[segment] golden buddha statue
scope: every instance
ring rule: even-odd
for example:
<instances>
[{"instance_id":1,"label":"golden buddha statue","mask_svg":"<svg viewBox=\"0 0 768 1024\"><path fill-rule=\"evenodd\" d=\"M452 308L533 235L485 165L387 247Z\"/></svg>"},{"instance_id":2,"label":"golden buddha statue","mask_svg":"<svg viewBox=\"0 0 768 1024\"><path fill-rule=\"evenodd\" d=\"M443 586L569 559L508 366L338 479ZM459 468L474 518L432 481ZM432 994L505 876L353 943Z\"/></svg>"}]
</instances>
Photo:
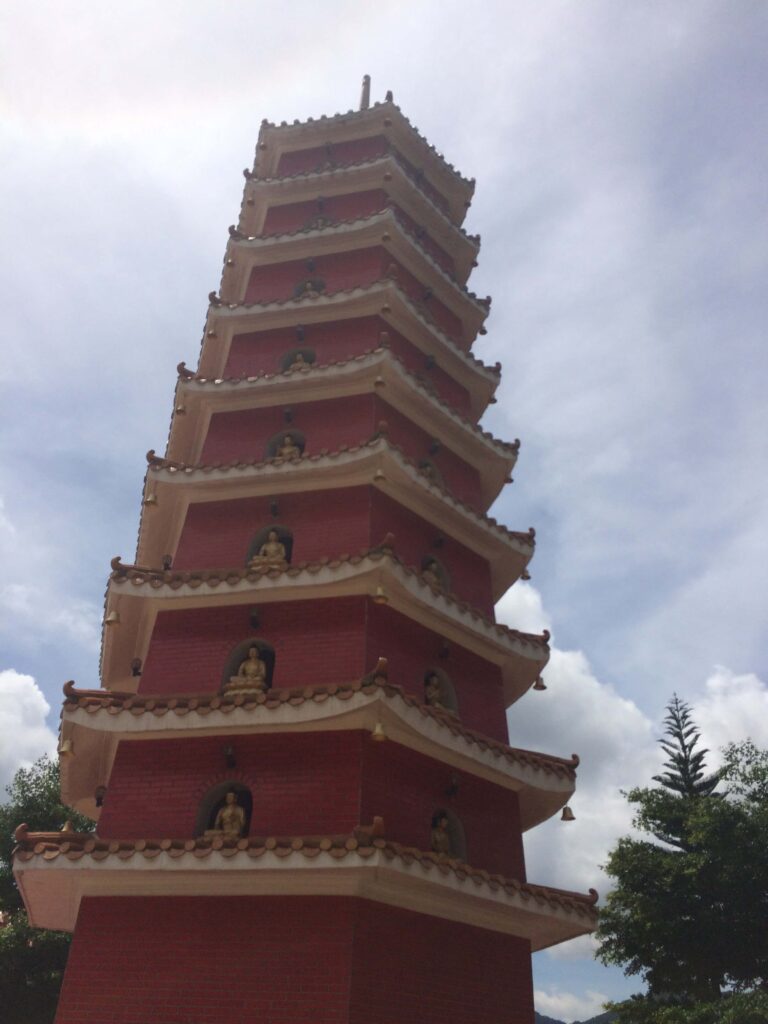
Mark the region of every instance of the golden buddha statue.
<instances>
[{"instance_id":1,"label":"golden buddha statue","mask_svg":"<svg viewBox=\"0 0 768 1024\"><path fill-rule=\"evenodd\" d=\"M204 834L206 837L219 836L231 839L236 839L241 837L246 825L246 818L244 809L237 802L237 794L232 789L226 794L224 803L217 813L213 829L207 829Z\"/></svg>"},{"instance_id":2,"label":"golden buddha statue","mask_svg":"<svg viewBox=\"0 0 768 1024\"><path fill-rule=\"evenodd\" d=\"M258 552L248 561L248 566L253 568L266 567L283 567L287 565L287 558L285 546L280 542L278 534L276 530L269 530L267 540L260 548Z\"/></svg>"},{"instance_id":3,"label":"golden buddha statue","mask_svg":"<svg viewBox=\"0 0 768 1024\"><path fill-rule=\"evenodd\" d=\"M289 371L302 369L303 368L311 366L306 360L303 354L299 351L295 356L293 360L288 367Z\"/></svg>"},{"instance_id":4,"label":"golden buddha statue","mask_svg":"<svg viewBox=\"0 0 768 1024\"><path fill-rule=\"evenodd\" d=\"M428 706L444 710L444 706L441 700L441 686L439 676L435 673L430 673L425 682L425 701Z\"/></svg>"},{"instance_id":5,"label":"golden buddha statue","mask_svg":"<svg viewBox=\"0 0 768 1024\"><path fill-rule=\"evenodd\" d=\"M223 688L223 692L227 694L246 694L256 692L263 692L266 687L266 674L267 668L266 664L259 656L260 652L256 646L251 646L248 652L248 656L240 665L237 672Z\"/></svg>"},{"instance_id":6,"label":"golden buddha statue","mask_svg":"<svg viewBox=\"0 0 768 1024\"><path fill-rule=\"evenodd\" d=\"M294 439L290 434L286 434L276 452L276 458L291 459L301 456L301 449L295 443Z\"/></svg>"},{"instance_id":7,"label":"golden buddha statue","mask_svg":"<svg viewBox=\"0 0 768 1024\"><path fill-rule=\"evenodd\" d=\"M434 559L429 559L425 565L421 572L422 579L432 587L442 589L443 585L438 564Z\"/></svg>"},{"instance_id":8,"label":"golden buddha statue","mask_svg":"<svg viewBox=\"0 0 768 1024\"><path fill-rule=\"evenodd\" d=\"M449 824L447 815L443 814L439 814L433 820L431 832L431 847L432 851L438 854L450 857L453 853L451 840L449 832Z\"/></svg>"}]
</instances>

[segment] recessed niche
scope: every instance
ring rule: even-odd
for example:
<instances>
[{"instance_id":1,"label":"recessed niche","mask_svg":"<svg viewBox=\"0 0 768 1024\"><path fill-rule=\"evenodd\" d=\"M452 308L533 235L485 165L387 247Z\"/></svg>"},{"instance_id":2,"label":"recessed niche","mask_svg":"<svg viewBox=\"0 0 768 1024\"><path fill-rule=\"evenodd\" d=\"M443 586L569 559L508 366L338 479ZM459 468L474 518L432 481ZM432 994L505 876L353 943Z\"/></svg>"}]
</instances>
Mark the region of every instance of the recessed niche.
<instances>
[{"instance_id":1,"label":"recessed niche","mask_svg":"<svg viewBox=\"0 0 768 1024\"><path fill-rule=\"evenodd\" d=\"M278 432L267 442L267 457L271 459L278 458L288 459L297 457L304 452L306 443L305 436L300 430L291 427L291 429Z\"/></svg>"},{"instance_id":2,"label":"recessed niche","mask_svg":"<svg viewBox=\"0 0 768 1024\"><path fill-rule=\"evenodd\" d=\"M445 487L443 476L435 464L431 459L425 458L418 461L418 472L429 481L434 483L443 488Z\"/></svg>"},{"instance_id":3,"label":"recessed niche","mask_svg":"<svg viewBox=\"0 0 768 1024\"><path fill-rule=\"evenodd\" d=\"M234 792L237 804L243 809L245 816L245 822L241 835L245 836L249 834L253 801L250 789L242 783L235 781L226 781L215 786L206 793L199 805L195 826L195 836L200 836L216 827L216 820L221 809L225 806L227 793Z\"/></svg>"},{"instance_id":4,"label":"recessed niche","mask_svg":"<svg viewBox=\"0 0 768 1024\"><path fill-rule=\"evenodd\" d=\"M430 667L424 675L424 698L426 705L443 709L458 715L458 701L453 683L449 676L442 668Z\"/></svg>"},{"instance_id":5,"label":"recessed niche","mask_svg":"<svg viewBox=\"0 0 768 1024\"><path fill-rule=\"evenodd\" d=\"M431 554L427 554L422 558L420 566L422 579L429 584L445 591L450 591L450 576L445 566L438 558Z\"/></svg>"},{"instance_id":6,"label":"recessed niche","mask_svg":"<svg viewBox=\"0 0 768 1024\"><path fill-rule=\"evenodd\" d=\"M445 807L436 809L431 820L431 829L430 844L433 851L439 853L444 853L448 856L465 862L467 858L466 840L463 824L454 811Z\"/></svg>"},{"instance_id":7,"label":"recessed niche","mask_svg":"<svg viewBox=\"0 0 768 1024\"><path fill-rule=\"evenodd\" d=\"M302 347L293 349L288 352L281 358L280 367L283 372L300 369L306 366L310 366L316 362L316 354L314 349Z\"/></svg>"},{"instance_id":8,"label":"recessed niche","mask_svg":"<svg viewBox=\"0 0 768 1024\"><path fill-rule=\"evenodd\" d=\"M267 691L271 688L275 662L275 651L271 644L260 638L254 637L243 641L235 647L228 657L223 670L221 684L223 688L232 678L237 676L241 665L248 659L251 648L256 647L259 659L265 663L265 683L264 687Z\"/></svg>"},{"instance_id":9,"label":"recessed niche","mask_svg":"<svg viewBox=\"0 0 768 1024\"><path fill-rule=\"evenodd\" d=\"M244 564L249 565L254 560L254 564L273 565L278 566L280 562L279 551L274 549L274 543L281 545L284 551L284 562L290 563L292 558L293 538L292 532L287 526L271 523L261 528L250 541Z\"/></svg>"}]
</instances>

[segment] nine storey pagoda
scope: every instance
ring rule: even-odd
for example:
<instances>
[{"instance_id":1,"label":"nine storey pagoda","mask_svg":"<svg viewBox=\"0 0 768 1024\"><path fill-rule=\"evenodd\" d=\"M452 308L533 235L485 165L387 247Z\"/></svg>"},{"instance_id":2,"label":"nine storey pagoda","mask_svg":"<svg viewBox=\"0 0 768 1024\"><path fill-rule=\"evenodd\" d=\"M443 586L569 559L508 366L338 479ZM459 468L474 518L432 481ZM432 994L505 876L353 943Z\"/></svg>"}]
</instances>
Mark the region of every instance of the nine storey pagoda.
<instances>
[{"instance_id":1,"label":"nine storey pagoda","mask_svg":"<svg viewBox=\"0 0 768 1024\"><path fill-rule=\"evenodd\" d=\"M485 515L515 465L518 445L498 441L477 426L500 376L470 353L490 306L465 287L480 244L460 227L475 188L423 139L391 100L369 105L367 78L359 111L290 125L262 123L253 170L247 170L239 224L230 228L220 291L212 293L197 371L180 366L166 456L150 452L135 565L114 559L106 597L100 691L65 687L60 746L63 800L97 821L94 834L17 832L15 872L33 925L75 932L56 1022L268 1022L532 1024L531 952L592 930L595 898L527 883L521 833L561 810L573 792L576 762L508 747L505 710L540 682L549 640L495 624L493 603L521 576L534 552L534 532L514 533Z\"/></svg>"}]
</instances>

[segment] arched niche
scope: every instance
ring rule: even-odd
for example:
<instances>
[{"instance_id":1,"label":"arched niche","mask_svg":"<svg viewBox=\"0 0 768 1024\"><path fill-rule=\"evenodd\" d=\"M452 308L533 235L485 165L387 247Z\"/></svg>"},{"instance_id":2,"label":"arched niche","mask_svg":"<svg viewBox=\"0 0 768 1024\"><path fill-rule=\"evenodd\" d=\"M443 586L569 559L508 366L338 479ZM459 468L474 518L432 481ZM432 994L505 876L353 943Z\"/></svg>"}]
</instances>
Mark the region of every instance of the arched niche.
<instances>
[{"instance_id":1,"label":"arched niche","mask_svg":"<svg viewBox=\"0 0 768 1024\"><path fill-rule=\"evenodd\" d=\"M447 569L440 559L431 554L425 554L421 561L420 567L423 578L428 582L437 586L444 591L450 591L451 580Z\"/></svg>"},{"instance_id":2,"label":"arched niche","mask_svg":"<svg viewBox=\"0 0 768 1024\"><path fill-rule=\"evenodd\" d=\"M275 662L275 650L269 643L262 639L254 637L243 641L232 650L225 664L222 675L221 686L224 687L232 677L236 676L242 662L246 660L251 647L256 647L259 653L259 658L264 661L266 668L266 675L265 690L271 689Z\"/></svg>"},{"instance_id":3,"label":"arched niche","mask_svg":"<svg viewBox=\"0 0 768 1024\"><path fill-rule=\"evenodd\" d=\"M267 443L267 457L271 459L279 457L278 454L280 448L286 442L286 438L290 438L293 443L299 450L303 454L306 444L305 436L302 431L292 427L280 431L274 435Z\"/></svg>"},{"instance_id":4,"label":"arched niche","mask_svg":"<svg viewBox=\"0 0 768 1024\"><path fill-rule=\"evenodd\" d=\"M427 458L422 458L418 463L418 470L419 474L440 487L445 488L444 480L440 471L432 460Z\"/></svg>"},{"instance_id":5,"label":"arched niche","mask_svg":"<svg viewBox=\"0 0 768 1024\"><path fill-rule=\"evenodd\" d=\"M246 837L249 833L252 814L253 800L251 790L241 782L232 780L220 783L210 789L204 796L199 804L195 826L195 836L202 836L206 830L214 828L217 814L225 802L227 793L233 791L236 795L236 801L243 809L245 813L245 826L241 835Z\"/></svg>"},{"instance_id":6,"label":"arched niche","mask_svg":"<svg viewBox=\"0 0 768 1024\"><path fill-rule=\"evenodd\" d=\"M298 282L294 289L294 297L299 299L305 297L317 297L325 291L326 287L325 281L320 278L307 278Z\"/></svg>"},{"instance_id":7,"label":"arched niche","mask_svg":"<svg viewBox=\"0 0 768 1024\"><path fill-rule=\"evenodd\" d=\"M313 349L305 347L297 347L286 353L281 359L280 363L281 371L285 372L289 370L299 368L299 366L293 367L301 357L305 365L313 365L316 361L316 354Z\"/></svg>"},{"instance_id":8,"label":"arched niche","mask_svg":"<svg viewBox=\"0 0 768 1024\"><path fill-rule=\"evenodd\" d=\"M245 560L246 566L258 554L264 544L269 540L269 536L272 531L276 533L279 541L285 549L286 556L286 560L289 564L292 558L293 536L292 532L287 526L279 524L273 523L263 527L255 534L250 543L247 552Z\"/></svg>"},{"instance_id":9,"label":"arched niche","mask_svg":"<svg viewBox=\"0 0 768 1024\"><path fill-rule=\"evenodd\" d=\"M440 819L447 819L447 831L450 842L450 857L467 862L467 851L465 834L463 825L457 814L449 808L441 807L435 810L431 820L431 832L439 828Z\"/></svg>"},{"instance_id":10,"label":"arched niche","mask_svg":"<svg viewBox=\"0 0 768 1024\"><path fill-rule=\"evenodd\" d=\"M458 701L453 683L449 676L443 669L436 667L430 667L424 674L424 698L426 704L444 709L458 716ZM432 696L437 689L437 697Z\"/></svg>"}]
</instances>

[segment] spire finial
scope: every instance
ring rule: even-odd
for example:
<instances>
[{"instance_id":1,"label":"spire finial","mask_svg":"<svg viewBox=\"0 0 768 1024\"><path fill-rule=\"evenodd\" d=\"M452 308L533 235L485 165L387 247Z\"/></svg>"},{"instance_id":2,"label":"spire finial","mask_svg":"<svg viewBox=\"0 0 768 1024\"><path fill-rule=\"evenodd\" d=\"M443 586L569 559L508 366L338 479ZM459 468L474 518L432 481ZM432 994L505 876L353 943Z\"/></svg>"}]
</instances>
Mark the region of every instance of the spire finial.
<instances>
[{"instance_id":1,"label":"spire finial","mask_svg":"<svg viewBox=\"0 0 768 1024\"><path fill-rule=\"evenodd\" d=\"M370 75L367 74L363 76L361 97L360 102L360 109L363 110L369 109L370 105L370 86L371 80Z\"/></svg>"}]
</instances>

